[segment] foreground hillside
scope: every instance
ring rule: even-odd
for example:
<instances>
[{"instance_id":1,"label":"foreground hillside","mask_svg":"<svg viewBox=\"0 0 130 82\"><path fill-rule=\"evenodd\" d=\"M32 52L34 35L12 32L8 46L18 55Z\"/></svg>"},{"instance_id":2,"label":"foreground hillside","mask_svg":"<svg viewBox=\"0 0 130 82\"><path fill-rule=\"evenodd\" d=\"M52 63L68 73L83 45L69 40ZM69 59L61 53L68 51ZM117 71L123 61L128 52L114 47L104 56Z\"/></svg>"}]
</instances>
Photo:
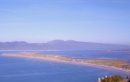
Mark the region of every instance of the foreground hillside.
<instances>
[{"instance_id":1,"label":"foreground hillside","mask_svg":"<svg viewBox=\"0 0 130 82\"><path fill-rule=\"evenodd\" d=\"M130 82L130 77L126 76L128 77L123 77L119 75L110 75L112 76L107 76L100 78L98 78L98 82Z\"/></svg>"}]
</instances>

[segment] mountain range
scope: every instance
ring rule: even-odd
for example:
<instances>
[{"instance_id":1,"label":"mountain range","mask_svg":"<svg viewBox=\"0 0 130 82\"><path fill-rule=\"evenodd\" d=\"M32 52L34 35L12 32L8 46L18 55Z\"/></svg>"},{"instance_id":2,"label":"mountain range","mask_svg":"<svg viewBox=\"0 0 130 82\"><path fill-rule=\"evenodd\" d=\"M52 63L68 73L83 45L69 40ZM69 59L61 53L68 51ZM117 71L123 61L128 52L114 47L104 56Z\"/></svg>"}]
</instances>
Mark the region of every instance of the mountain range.
<instances>
[{"instance_id":1,"label":"mountain range","mask_svg":"<svg viewBox=\"0 0 130 82\"><path fill-rule=\"evenodd\" d=\"M66 41L62 40L52 40L54 41L50 41L46 43L29 43L22 41L6 42L0 42L0 50L123 50L121 49L125 50L128 49L128 50L130 49L130 45L126 45L114 44L110 44L98 43L86 42L82 42L70 40Z\"/></svg>"}]
</instances>

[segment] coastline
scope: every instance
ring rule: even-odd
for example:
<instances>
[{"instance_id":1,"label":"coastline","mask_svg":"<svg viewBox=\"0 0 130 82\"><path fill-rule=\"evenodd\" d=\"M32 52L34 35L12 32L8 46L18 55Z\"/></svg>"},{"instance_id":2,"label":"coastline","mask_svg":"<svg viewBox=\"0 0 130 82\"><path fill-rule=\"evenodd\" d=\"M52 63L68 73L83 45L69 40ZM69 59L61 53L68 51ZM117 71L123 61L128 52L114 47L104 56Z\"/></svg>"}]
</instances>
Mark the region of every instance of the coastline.
<instances>
[{"instance_id":1,"label":"coastline","mask_svg":"<svg viewBox=\"0 0 130 82\"><path fill-rule=\"evenodd\" d=\"M81 61L82 59L81 60L73 58L64 57L56 55L51 56L53 55L46 55L42 56L44 55L39 55L31 53L21 53L23 54L19 53L21 54L2 54L2 56L6 56L17 57L22 58L20 57L25 58L37 59L40 60L38 59L43 60L51 61L63 63L75 64L84 65L96 67L100 67L104 69L109 69L116 70L128 73L130 73L130 70L129 69L125 69L117 67L105 65L101 65L93 63L92 63ZM47 56L49 57L46 57Z\"/></svg>"}]
</instances>

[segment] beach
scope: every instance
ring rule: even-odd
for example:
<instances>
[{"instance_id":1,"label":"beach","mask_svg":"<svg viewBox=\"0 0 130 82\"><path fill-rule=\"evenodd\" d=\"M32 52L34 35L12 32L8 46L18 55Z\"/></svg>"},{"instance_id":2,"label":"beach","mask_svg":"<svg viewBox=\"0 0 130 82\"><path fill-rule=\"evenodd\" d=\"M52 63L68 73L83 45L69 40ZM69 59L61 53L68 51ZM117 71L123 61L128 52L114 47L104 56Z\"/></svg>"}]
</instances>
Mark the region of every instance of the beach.
<instances>
[{"instance_id":1,"label":"beach","mask_svg":"<svg viewBox=\"0 0 130 82\"><path fill-rule=\"evenodd\" d=\"M105 66L104 62L106 61L110 62L108 61L114 61L119 62L120 61L124 63L122 64L127 64L127 62L126 61L116 60L101 59L84 59L72 58L56 55L44 55L46 54L42 55L37 54L33 53L29 53L23 52L21 53L17 53L13 54L15 53L9 54L2 54L2 56L6 56L17 57L29 58L33 59L37 59L51 61L65 63L74 64L78 64L90 66L99 67L106 69L111 69L120 71L128 73L130 73L130 69L122 68L122 66L117 67L113 65L114 66L110 66L106 64ZM101 61L102 61L100 64L96 62ZM117 64L118 66L118 63Z\"/></svg>"}]
</instances>

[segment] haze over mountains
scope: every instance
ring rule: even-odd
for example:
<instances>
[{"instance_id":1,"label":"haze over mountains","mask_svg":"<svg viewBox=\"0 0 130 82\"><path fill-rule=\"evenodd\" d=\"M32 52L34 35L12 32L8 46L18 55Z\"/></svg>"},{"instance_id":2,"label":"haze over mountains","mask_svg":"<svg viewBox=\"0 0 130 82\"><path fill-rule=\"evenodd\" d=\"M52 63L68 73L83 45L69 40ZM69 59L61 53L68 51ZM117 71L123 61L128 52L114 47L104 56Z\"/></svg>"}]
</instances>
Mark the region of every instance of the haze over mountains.
<instances>
[{"instance_id":1,"label":"haze over mountains","mask_svg":"<svg viewBox=\"0 0 130 82\"><path fill-rule=\"evenodd\" d=\"M50 41L46 43L29 43L22 41L6 42L0 42L0 50L91 50L89 49L94 50L92 49L96 50L94 49L101 50L109 50L107 49L112 50L117 50L126 49L130 49L130 45L126 45L112 44L95 43L87 42L82 42L70 40L66 41L60 40L52 40L54 41Z\"/></svg>"}]
</instances>

